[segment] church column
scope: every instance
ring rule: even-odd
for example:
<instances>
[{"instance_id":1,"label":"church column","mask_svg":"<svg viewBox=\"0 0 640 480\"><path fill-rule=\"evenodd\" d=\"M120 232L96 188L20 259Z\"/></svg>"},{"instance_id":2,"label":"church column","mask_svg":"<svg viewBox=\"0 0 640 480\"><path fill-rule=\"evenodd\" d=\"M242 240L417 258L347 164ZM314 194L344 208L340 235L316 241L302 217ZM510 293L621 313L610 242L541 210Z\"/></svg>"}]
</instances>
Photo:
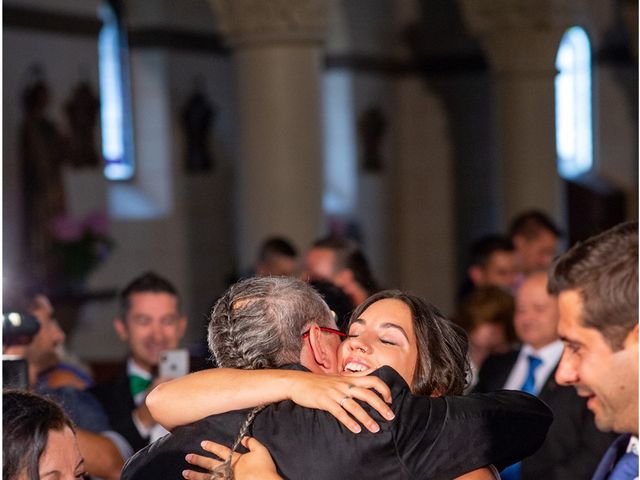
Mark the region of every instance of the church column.
<instances>
[{"instance_id":1,"label":"church column","mask_svg":"<svg viewBox=\"0 0 640 480\"><path fill-rule=\"evenodd\" d=\"M237 69L240 138L239 161L237 169L236 228L240 267L245 268L253 262L259 244L267 235L280 234L288 236L303 250L320 232L322 217L322 191L323 181L322 158L321 102L322 48L331 3L324 0L210 0L222 33L234 50Z\"/></svg>"},{"instance_id":2,"label":"church column","mask_svg":"<svg viewBox=\"0 0 640 480\"><path fill-rule=\"evenodd\" d=\"M512 0L506 1L484 0L461 0L467 23L479 37L495 74L496 82L497 112L503 199L502 221L507 222L516 214L525 209L535 207L546 211L558 220L563 218L562 184L556 169L554 79L556 74L555 59L561 37L575 16L570 2L550 0Z\"/></svg>"}]
</instances>

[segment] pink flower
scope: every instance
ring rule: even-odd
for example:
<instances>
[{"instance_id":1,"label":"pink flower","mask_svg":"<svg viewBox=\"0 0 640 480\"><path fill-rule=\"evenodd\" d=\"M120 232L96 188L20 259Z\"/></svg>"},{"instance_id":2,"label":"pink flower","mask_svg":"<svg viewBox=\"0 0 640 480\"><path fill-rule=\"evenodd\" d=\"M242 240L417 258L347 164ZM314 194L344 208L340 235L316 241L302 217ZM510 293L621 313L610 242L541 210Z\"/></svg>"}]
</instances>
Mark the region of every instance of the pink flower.
<instances>
[{"instance_id":1,"label":"pink flower","mask_svg":"<svg viewBox=\"0 0 640 480\"><path fill-rule=\"evenodd\" d=\"M109 220L103 212L95 211L90 214L86 216L83 222L84 226L89 229L89 231L96 235L102 236L106 236L108 234L109 226Z\"/></svg>"},{"instance_id":2,"label":"pink flower","mask_svg":"<svg viewBox=\"0 0 640 480\"><path fill-rule=\"evenodd\" d=\"M52 220L52 232L55 238L60 241L69 242L78 241L82 237L84 229L82 224L68 215L59 215Z\"/></svg>"}]
</instances>

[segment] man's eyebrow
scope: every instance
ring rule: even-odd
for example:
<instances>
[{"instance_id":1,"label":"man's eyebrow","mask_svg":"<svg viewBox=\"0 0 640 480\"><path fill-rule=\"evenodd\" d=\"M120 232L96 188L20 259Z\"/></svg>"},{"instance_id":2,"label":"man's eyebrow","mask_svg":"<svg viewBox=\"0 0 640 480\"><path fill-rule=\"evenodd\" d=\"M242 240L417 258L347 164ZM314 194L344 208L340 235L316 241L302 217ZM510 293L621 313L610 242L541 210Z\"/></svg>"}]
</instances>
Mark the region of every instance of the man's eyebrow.
<instances>
[{"instance_id":1,"label":"man's eyebrow","mask_svg":"<svg viewBox=\"0 0 640 480\"><path fill-rule=\"evenodd\" d=\"M559 338L563 343L574 345L583 345L583 343L577 340L572 339L568 338L565 336L560 335Z\"/></svg>"}]
</instances>

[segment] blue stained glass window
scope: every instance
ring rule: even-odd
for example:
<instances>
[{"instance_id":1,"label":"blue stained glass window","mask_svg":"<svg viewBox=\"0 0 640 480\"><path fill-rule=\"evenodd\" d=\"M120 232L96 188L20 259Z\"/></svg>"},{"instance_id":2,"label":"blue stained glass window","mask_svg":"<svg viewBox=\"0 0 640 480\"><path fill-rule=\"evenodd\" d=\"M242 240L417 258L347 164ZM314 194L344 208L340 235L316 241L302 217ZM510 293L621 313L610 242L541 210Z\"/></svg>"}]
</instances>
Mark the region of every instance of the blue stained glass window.
<instances>
[{"instance_id":1,"label":"blue stained glass window","mask_svg":"<svg viewBox=\"0 0 640 480\"><path fill-rule=\"evenodd\" d=\"M576 26L567 30L562 38L556 59L556 67L558 71L555 81L556 148L558 161L558 171L561 177L570 180L588 172L593 166L592 117L591 66L591 49L589 39L584 29Z\"/></svg>"},{"instance_id":2,"label":"blue stained glass window","mask_svg":"<svg viewBox=\"0 0 640 480\"><path fill-rule=\"evenodd\" d=\"M103 4L99 10L103 23L98 42L101 112L102 152L105 163L104 172L105 177L110 180L127 180L133 178L134 170L133 140L128 67L128 53L126 35L114 10L108 4Z\"/></svg>"}]
</instances>

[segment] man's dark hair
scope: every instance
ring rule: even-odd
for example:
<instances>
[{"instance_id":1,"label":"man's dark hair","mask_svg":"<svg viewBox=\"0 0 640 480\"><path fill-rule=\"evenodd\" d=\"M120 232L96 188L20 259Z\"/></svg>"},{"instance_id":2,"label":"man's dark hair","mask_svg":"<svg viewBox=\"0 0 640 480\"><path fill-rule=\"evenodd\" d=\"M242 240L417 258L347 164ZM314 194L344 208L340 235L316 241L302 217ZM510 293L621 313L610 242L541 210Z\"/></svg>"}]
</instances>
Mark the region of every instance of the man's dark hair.
<instances>
[{"instance_id":1,"label":"man's dark hair","mask_svg":"<svg viewBox=\"0 0 640 480\"><path fill-rule=\"evenodd\" d=\"M345 332L351 315L354 309L353 303L350 297L341 289L332 283L328 281L312 279L308 283L319 293L334 315L338 329Z\"/></svg>"},{"instance_id":2,"label":"man's dark hair","mask_svg":"<svg viewBox=\"0 0 640 480\"><path fill-rule=\"evenodd\" d=\"M413 380L410 386L412 392L416 395L459 395L463 393L470 368L467 357L468 349L468 339L464 330L447 319L436 307L420 297L396 290L386 290L373 295L363 302L354 312L351 318L351 322L357 320L368 307L379 300L388 299L395 299L402 302L410 308L417 345L418 356Z\"/></svg>"},{"instance_id":3,"label":"man's dark hair","mask_svg":"<svg viewBox=\"0 0 640 480\"><path fill-rule=\"evenodd\" d=\"M49 430L61 431L66 426L74 430L71 420L67 417L59 405L38 395L21 390L3 389L3 478L7 480L17 480L25 468L27 480L39 480L39 460L47 445Z\"/></svg>"},{"instance_id":4,"label":"man's dark hair","mask_svg":"<svg viewBox=\"0 0 640 480\"><path fill-rule=\"evenodd\" d=\"M480 238L473 243L470 250L470 257L469 266L486 266L490 258L497 251L514 252L514 247L510 239L501 235L488 235Z\"/></svg>"},{"instance_id":5,"label":"man's dark hair","mask_svg":"<svg viewBox=\"0 0 640 480\"><path fill-rule=\"evenodd\" d=\"M166 279L150 271L138 276L129 283L120 294L119 298L120 308L120 314L123 322L131 306L130 298L132 294L139 293L166 293L176 297L178 304L178 310L180 310L180 297L174 285Z\"/></svg>"},{"instance_id":6,"label":"man's dark hair","mask_svg":"<svg viewBox=\"0 0 640 480\"><path fill-rule=\"evenodd\" d=\"M551 233L556 237L562 237L562 232L548 215L541 211L537 210L528 210L515 217L511 224L510 231L510 235L511 239L519 235L529 240L535 238L543 231L547 231Z\"/></svg>"},{"instance_id":7,"label":"man's dark hair","mask_svg":"<svg viewBox=\"0 0 640 480\"><path fill-rule=\"evenodd\" d=\"M638 322L638 223L634 221L621 224L574 246L555 261L550 270L548 289L550 293L556 296L565 291L578 290L583 303L582 322L585 327L594 328L600 332L614 351L622 349L625 338Z\"/></svg>"},{"instance_id":8,"label":"man's dark hair","mask_svg":"<svg viewBox=\"0 0 640 480\"><path fill-rule=\"evenodd\" d=\"M293 245L286 239L282 237L269 237L261 245L258 254L258 260L264 262L268 261L273 255L295 258L297 255L297 251Z\"/></svg>"},{"instance_id":9,"label":"man's dark hair","mask_svg":"<svg viewBox=\"0 0 640 480\"><path fill-rule=\"evenodd\" d=\"M369 264L364 254L356 242L348 239L337 237L332 235L317 240L312 244L312 248L320 248L332 250L335 254L336 258L335 267L335 273L345 269L351 270L357 283L370 294L377 292L379 287L374 277Z\"/></svg>"}]
</instances>

